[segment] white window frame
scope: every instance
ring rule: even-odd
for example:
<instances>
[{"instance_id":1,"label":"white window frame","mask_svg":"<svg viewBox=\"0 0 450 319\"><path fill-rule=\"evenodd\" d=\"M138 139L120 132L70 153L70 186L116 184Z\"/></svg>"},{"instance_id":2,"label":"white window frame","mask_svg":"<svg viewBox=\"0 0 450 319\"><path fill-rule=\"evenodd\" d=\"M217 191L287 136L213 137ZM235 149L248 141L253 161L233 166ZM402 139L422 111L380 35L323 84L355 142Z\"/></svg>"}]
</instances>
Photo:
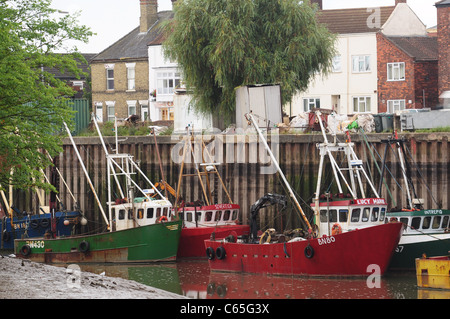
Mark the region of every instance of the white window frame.
<instances>
[{"instance_id":1,"label":"white window frame","mask_svg":"<svg viewBox=\"0 0 450 319\"><path fill-rule=\"evenodd\" d=\"M106 101L105 104L106 104L107 112L107 121L114 121L115 119L115 101Z\"/></svg>"},{"instance_id":2,"label":"white window frame","mask_svg":"<svg viewBox=\"0 0 450 319\"><path fill-rule=\"evenodd\" d=\"M367 73L371 72L371 56L369 55L355 55L357 56L352 56L352 72L355 73Z\"/></svg>"},{"instance_id":3,"label":"white window frame","mask_svg":"<svg viewBox=\"0 0 450 319\"><path fill-rule=\"evenodd\" d=\"M135 100L131 101L127 101L128 109L128 116L135 115L137 115L137 101Z\"/></svg>"},{"instance_id":4,"label":"white window frame","mask_svg":"<svg viewBox=\"0 0 450 319\"><path fill-rule=\"evenodd\" d=\"M387 80L390 81L405 81L405 77L406 73L405 64L404 62L398 62L394 63L388 63L387 66Z\"/></svg>"},{"instance_id":5,"label":"white window frame","mask_svg":"<svg viewBox=\"0 0 450 319\"><path fill-rule=\"evenodd\" d=\"M126 63L127 75L127 91L135 91L136 89L136 63Z\"/></svg>"},{"instance_id":6,"label":"white window frame","mask_svg":"<svg viewBox=\"0 0 450 319\"><path fill-rule=\"evenodd\" d=\"M333 57L332 64L332 72L337 73L342 72L342 59L341 55L337 55Z\"/></svg>"},{"instance_id":7,"label":"white window frame","mask_svg":"<svg viewBox=\"0 0 450 319\"><path fill-rule=\"evenodd\" d=\"M389 114L395 113L395 111L399 111L407 109L406 108L406 100L388 100L387 103L387 113L391 113Z\"/></svg>"},{"instance_id":8,"label":"white window frame","mask_svg":"<svg viewBox=\"0 0 450 319\"><path fill-rule=\"evenodd\" d=\"M354 96L352 100L353 100L353 109L354 113L370 113L371 111L371 97L369 96ZM363 105L364 110L362 110L361 105ZM356 101L356 105L355 103Z\"/></svg>"},{"instance_id":9,"label":"white window frame","mask_svg":"<svg viewBox=\"0 0 450 319\"><path fill-rule=\"evenodd\" d=\"M106 88L108 91L112 91L115 89L114 76L114 69L115 65L113 64L107 64L105 65L106 73ZM110 73L112 70L112 78ZM112 88L111 86L112 83Z\"/></svg>"},{"instance_id":10,"label":"white window frame","mask_svg":"<svg viewBox=\"0 0 450 319\"><path fill-rule=\"evenodd\" d=\"M308 112L312 110L312 108L320 108L320 98L303 98L303 106L304 112Z\"/></svg>"},{"instance_id":11,"label":"white window frame","mask_svg":"<svg viewBox=\"0 0 450 319\"><path fill-rule=\"evenodd\" d=\"M157 82L157 97L160 95L169 95L174 93L174 89L178 87L181 83L181 73L177 71L169 70L171 71L163 71L157 72L156 76Z\"/></svg>"}]
</instances>

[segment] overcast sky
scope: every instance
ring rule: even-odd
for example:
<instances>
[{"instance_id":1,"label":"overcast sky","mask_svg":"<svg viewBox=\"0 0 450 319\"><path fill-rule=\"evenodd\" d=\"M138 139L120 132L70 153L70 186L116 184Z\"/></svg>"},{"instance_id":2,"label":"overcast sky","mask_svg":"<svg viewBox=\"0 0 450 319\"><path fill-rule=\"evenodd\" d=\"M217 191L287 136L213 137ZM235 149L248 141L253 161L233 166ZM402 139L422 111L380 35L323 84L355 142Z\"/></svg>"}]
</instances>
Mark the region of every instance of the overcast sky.
<instances>
[{"instance_id":1,"label":"overcast sky","mask_svg":"<svg viewBox=\"0 0 450 319\"><path fill-rule=\"evenodd\" d=\"M86 25L97 35L92 37L88 45L80 42L75 43L81 53L98 53L105 49L139 25L139 19L140 15L139 6L139 0L52 0L52 8L68 12L72 14L78 11L82 13L79 19L80 24ZM439 0L408 0L408 3L427 27L435 26L437 22L436 11L434 4ZM395 0L323 0L324 9L363 7L390 6L395 4ZM171 0L159 0L159 11L168 10L172 9Z\"/></svg>"}]
</instances>

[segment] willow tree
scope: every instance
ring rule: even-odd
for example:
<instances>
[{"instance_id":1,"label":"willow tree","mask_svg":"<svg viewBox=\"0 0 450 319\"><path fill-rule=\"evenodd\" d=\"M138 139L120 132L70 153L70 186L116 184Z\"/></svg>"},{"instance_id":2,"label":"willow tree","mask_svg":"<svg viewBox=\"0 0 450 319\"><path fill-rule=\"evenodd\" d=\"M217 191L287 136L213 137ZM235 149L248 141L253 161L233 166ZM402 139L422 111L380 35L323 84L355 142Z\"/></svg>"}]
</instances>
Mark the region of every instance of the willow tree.
<instances>
[{"instance_id":1,"label":"willow tree","mask_svg":"<svg viewBox=\"0 0 450 319\"><path fill-rule=\"evenodd\" d=\"M163 46L166 57L176 61L183 73L183 80L193 93L193 106L202 113L218 113L224 116L233 114L235 107L235 91L238 86L257 84L281 84L282 103L286 103L298 92L306 89L312 76L318 73L326 74L330 69L334 52L335 36L316 20L318 12L316 5L311 5L309 1L289 0L178 0L174 6L174 18L165 26L166 38Z\"/></svg>"},{"instance_id":2,"label":"willow tree","mask_svg":"<svg viewBox=\"0 0 450 319\"><path fill-rule=\"evenodd\" d=\"M10 184L16 188L26 188L37 186L45 188L46 184L42 182L41 170L51 165L47 153L53 156L61 151L61 138L58 132L62 127L63 120L70 124L74 116L64 97L72 95L73 90L47 70L56 69L63 73L81 75L81 71L77 65L76 58L81 59L74 48L68 50L68 54L55 54L58 50L63 50L67 40L78 40L86 42L92 33L84 26L78 26L77 16L63 15L50 7L51 0L0 0L0 187L6 187Z\"/></svg>"}]
</instances>

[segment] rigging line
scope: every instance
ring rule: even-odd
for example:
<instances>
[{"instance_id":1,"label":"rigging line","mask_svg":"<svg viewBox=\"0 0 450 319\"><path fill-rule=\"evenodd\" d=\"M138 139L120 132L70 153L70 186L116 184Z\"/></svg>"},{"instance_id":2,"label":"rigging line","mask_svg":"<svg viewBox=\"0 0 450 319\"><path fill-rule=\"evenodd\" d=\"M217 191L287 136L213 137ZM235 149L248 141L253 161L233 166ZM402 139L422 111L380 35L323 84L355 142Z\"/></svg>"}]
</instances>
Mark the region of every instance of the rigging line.
<instances>
[{"instance_id":1,"label":"rigging line","mask_svg":"<svg viewBox=\"0 0 450 319\"><path fill-rule=\"evenodd\" d=\"M422 181L424 186L425 186L429 193L432 199L439 208L442 208L434 197L432 192L425 180L417 164L414 160L410 151L408 147L405 144L405 148L408 153L408 154L411 159L412 163L413 163L416 170Z\"/></svg>"},{"instance_id":2,"label":"rigging line","mask_svg":"<svg viewBox=\"0 0 450 319\"><path fill-rule=\"evenodd\" d=\"M402 190L402 189L401 185L400 185L395 177L392 173L388 166L386 165L385 164L385 168L391 177L395 182L400 189ZM374 146L373 143L368 143L370 144L372 148L375 152L378 157L378 159L382 160L381 156L377 150ZM388 191L390 190L387 187ZM380 173L381 175L381 172Z\"/></svg>"},{"instance_id":3,"label":"rigging line","mask_svg":"<svg viewBox=\"0 0 450 319\"><path fill-rule=\"evenodd\" d=\"M371 155L373 162L375 165L380 175L381 175L381 170L375 157L371 148L375 150L378 155L378 156L381 161L381 158L378 152L374 146L373 143L369 143L367 139L367 136L363 128L360 128L360 132L363 138L368 150ZM391 192L390 188L388 187L386 179L385 180L383 176L381 176L381 178L390 197L394 204L395 207L396 205L396 201L394 197ZM385 167L388 171L391 176L392 177L393 177L388 167Z\"/></svg>"}]
</instances>

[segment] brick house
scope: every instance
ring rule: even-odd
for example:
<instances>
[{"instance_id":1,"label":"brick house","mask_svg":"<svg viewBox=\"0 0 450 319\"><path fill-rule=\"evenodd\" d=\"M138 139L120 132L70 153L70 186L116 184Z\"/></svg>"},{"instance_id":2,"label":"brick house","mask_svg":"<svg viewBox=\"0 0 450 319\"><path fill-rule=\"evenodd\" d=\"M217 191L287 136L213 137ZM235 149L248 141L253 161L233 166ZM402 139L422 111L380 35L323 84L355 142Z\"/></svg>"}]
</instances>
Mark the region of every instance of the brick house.
<instances>
[{"instance_id":1,"label":"brick house","mask_svg":"<svg viewBox=\"0 0 450 319\"><path fill-rule=\"evenodd\" d=\"M439 62L439 95L442 96L446 91L450 91L450 0L443 0L436 3L435 5L437 9L438 33L438 40Z\"/></svg>"},{"instance_id":2,"label":"brick house","mask_svg":"<svg viewBox=\"0 0 450 319\"><path fill-rule=\"evenodd\" d=\"M285 108L291 116L302 112L308 111L315 107L335 110L338 114L373 113L383 112L383 106L379 109L379 75L386 71L387 66L379 65L380 44L390 45L390 42L378 42L397 37L427 37L426 27L408 5L406 0L396 0L394 6L371 8L361 8L322 10L318 11L318 20L327 26L331 32L337 34L336 55L333 61L333 70L327 78L322 75L315 76L307 90L295 96L291 104ZM405 71L413 78L424 73L418 68ZM418 82L413 80L414 84L409 83L411 91L419 90ZM407 100L417 101L413 96L419 95L414 93ZM312 0L319 4L319 8L322 8L322 0ZM392 44L392 50L396 51L396 46ZM392 105L399 102L388 102ZM380 67L386 69L379 71ZM413 53L412 59L416 58Z\"/></svg>"},{"instance_id":3,"label":"brick house","mask_svg":"<svg viewBox=\"0 0 450 319\"><path fill-rule=\"evenodd\" d=\"M438 58L437 41L436 37L430 37L426 36L418 37L388 37L380 33L377 34L378 74L378 112L383 113L393 113L398 110L409 109L433 108L438 105Z\"/></svg>"},{"instance_id":4,"label":"brick house","mask_svg":"<svg viewBox=\"0 0 450 319\"><path fill-rule=\"evenodd\" d=\"M91 60L92 92L93 108L100 122L113 120L115 115L119 118L126 118L132 115L137 115L142 120L149 119L149 69L147 44L153 41L160 36L160 25L173 15L171 11L158 12L158 0L140 0L140 10L141 14L139 26L97 55Z\"/></svg>"}]
</instances>

